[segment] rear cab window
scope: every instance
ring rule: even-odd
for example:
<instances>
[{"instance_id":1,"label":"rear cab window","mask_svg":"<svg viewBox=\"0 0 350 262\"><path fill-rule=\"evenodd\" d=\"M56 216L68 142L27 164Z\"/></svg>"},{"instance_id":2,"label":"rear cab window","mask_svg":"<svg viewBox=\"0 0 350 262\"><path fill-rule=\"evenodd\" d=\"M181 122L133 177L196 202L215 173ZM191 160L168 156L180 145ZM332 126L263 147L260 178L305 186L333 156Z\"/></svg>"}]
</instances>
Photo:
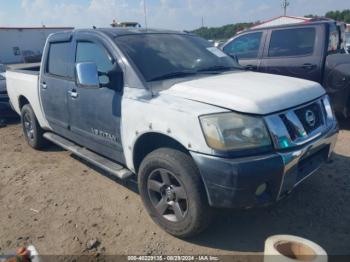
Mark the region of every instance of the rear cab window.
<instances>
[{"instance_id":1,"label":"rear cab window","mask_svg":"<svg viewBox=\"0 0 350 262\"><path fill-rule=\"evenodd\" d=\"M70 67L71 69L71 61L70 63L71 57L70 58L71 52L71 42L52 42L49 47L48 58L47 64L46 73L53 76L68 78L72 78L74 72L71 72Z\"/></svg>"},{"instance_id":2,"label":"rear cab window","mask_svg":"<svg viewBox=\"0 0 350 262\"><path fill-rule=\"evenodd\" d=\"M273 30L271 34L271 38L268 53L268 57L278 57L301 56L312 55L314 50L316 37L316 28L312 27L306 28L297 28L277 30Z\"/></svg>"}]
</instances>

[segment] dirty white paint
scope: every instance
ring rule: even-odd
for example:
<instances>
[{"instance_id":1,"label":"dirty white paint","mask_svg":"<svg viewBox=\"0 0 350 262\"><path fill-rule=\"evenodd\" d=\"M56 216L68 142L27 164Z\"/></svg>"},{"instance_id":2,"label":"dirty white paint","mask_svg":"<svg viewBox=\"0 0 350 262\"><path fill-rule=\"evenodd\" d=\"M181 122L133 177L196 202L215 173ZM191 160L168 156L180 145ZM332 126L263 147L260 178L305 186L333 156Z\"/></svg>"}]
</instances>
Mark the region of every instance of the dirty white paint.
<instances>
[{"instance_id":1,"label":"dirty white paint","mask_svg":"<svg viewBox=\"0 0 350 262\"><path fill-rule=\"evenodd\" d=\"M174 96L198 101L234 110L239 112L263 115L293 107L308 102L325 94L325 91L320 84L307 80L277 75L240 71L231 73L218 75L179 83L172 87L164 93Z\"/></svg>"},{"instance_id":2,"label":"dirty white paint","mask_svg":"<svg viewBox=\"0 0 350 262\"><path fill-rule=\"evenodd\" d=\"M221 112L227 112L227 110L217 107L164 94L152 98L151 92L143 89L130 88L126 87L124 93L122 101L122 122L121 126L122 134L122 141L127 167L134 172L133 157L134 146L138 138L147 133L158 133L166 135L176 140L186 148L190 150L207 154L212 154L213 150L207 146L200 124L199 116L207 114L211 114Z\"/></svg>"},{"instance_id":3,"label":"dirty white paint","mask_svg":"<svg viewBox=\"0 0 350 262\"><path fill-rule=\"evenodd\" d=\"M42 110L41 105L39 98L39 90L38 86L39 82L39 76L34 74L29 74L18 72L10 71L6 71L6 77L7 91L11 102L16 112L20 115L19 98L22 94L29 102L32 107L40 125L42 128L50 130L51 129L46 119Z\"/></svg>"}]
</instances>

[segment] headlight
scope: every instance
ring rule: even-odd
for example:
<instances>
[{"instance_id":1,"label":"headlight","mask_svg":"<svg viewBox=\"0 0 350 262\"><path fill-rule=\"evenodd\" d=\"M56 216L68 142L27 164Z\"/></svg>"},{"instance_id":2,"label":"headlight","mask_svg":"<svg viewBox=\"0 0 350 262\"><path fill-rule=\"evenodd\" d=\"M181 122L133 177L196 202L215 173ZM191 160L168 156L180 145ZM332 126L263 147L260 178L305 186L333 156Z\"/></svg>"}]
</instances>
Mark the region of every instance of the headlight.
<instances>
[{"instance_id":1,"label":"headlight","mask_svg":"<svg viewBox=\"0 0 350 262\"><path fill-rule=\"evenodd\" d=\"M200 117L200 120L207 143L211 148L218 150L223 150L227 151L230 150L249 149L258 148L271 145L271 140L264 122L262 118L243 115L236 113L223 113L219 114L208 115Z\"/></svg>"}]
</instances>

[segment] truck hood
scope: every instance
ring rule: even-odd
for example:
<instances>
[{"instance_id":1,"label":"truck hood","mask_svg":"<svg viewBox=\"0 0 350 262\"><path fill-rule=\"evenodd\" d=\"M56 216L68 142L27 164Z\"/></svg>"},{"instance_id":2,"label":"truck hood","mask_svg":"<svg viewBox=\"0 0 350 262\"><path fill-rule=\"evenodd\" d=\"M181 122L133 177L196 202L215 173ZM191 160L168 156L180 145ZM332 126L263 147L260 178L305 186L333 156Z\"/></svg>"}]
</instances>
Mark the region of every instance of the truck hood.
<instances>
[{"instance_id":1,"label":"truck hood","mask_svg":"<svg viewBox=\"0 0 350 262\"><path fill-rule=\"evenodd\" d=\"M229 109L240 112L263 115L279 111L305 103L317 98L325 94L325 90L318 83L306 80L269 74L250 72L235 72L231 73L218 75L177 83L170 88L161 92L170 95L214 105L220 107Z\"/></svg>"}]
</instances>

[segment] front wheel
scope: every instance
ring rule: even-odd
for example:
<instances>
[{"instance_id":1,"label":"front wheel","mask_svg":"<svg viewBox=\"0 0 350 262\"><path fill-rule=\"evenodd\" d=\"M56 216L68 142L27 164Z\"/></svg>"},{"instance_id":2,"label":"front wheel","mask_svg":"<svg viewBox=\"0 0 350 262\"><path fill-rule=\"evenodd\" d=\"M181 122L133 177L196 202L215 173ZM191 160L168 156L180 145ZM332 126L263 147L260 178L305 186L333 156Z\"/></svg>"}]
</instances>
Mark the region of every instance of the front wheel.
<instances>
[{"instance_id":1,"label":"front wheel","mask_svg":"<svg viewBox=\"0 0 350 262\"><path fill-rule=\"evenodd\" d=\"M199 233L205 229L210 223L212 216L212 211L209 206L204 187L199 174L198 170L190 156L180 151L166 148L162 148L152 152L142 161L139 172L138 179L139 189L141 197L146 208L152 219L166 231L175 236L183 238L190 237Z\"/></svg>"},{"instance_id":2,"label":"front wheel","mask_svg":"<svg viewBox=\"0 0 350 262\"><path fill-rule=\"evenodd\" d=\"M21 111L21 121L25 138L28 143L32 148L36 149L40 149L46 146L47 142L44 138L43 135L44 131L40 126L38 122L34 112L32 108L29 104L25 104L27 105L24 105Z\"/></svg>"}]
</instances>

